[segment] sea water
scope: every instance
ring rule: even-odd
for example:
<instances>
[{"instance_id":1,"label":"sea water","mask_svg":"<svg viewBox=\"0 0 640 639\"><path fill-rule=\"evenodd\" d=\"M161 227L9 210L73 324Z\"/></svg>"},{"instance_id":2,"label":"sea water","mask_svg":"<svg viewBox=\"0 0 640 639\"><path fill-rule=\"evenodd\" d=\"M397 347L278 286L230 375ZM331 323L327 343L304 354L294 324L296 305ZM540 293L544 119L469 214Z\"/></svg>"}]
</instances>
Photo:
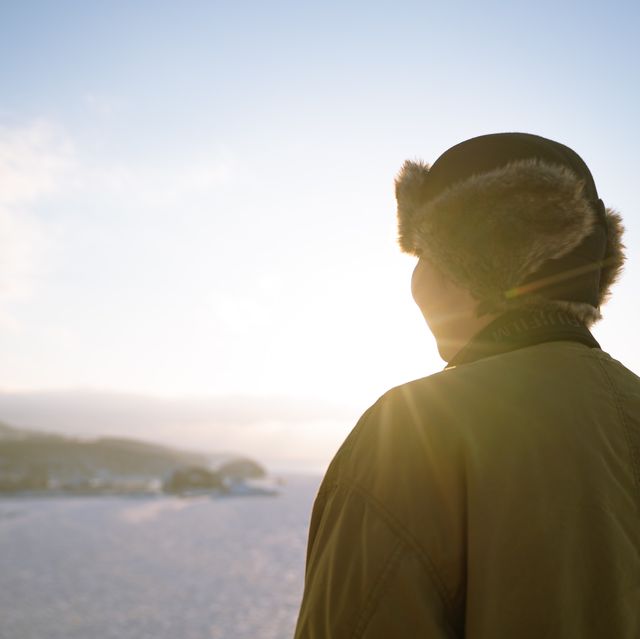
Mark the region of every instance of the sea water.
<instances>
[{"instance_id":1,"label":"sea water","mask_svg":"<svg viewBox=\"0 0 640 639\"><path fill-rule=\"evenodd\" d=\"M251 496L222 498L112 497L0 498L0 639L282 639L291 638L302 593L306 542L310 512L320 477L288 477L278 496Z\"/></svg>"}]
</instances>

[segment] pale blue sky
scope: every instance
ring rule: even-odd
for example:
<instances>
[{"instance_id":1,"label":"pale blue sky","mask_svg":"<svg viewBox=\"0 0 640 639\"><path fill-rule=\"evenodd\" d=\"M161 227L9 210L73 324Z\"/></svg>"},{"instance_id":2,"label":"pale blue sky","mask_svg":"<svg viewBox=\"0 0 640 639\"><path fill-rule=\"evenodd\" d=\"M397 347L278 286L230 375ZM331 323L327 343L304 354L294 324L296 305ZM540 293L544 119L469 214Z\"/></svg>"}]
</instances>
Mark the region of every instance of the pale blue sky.
<instances>
[{"instance_id":1,"label":"pale blue sky","mask_svg":"<svg viewBox=\"0 0 640 639\"><path fill-rule=\"evenodd\" d=\"M539 3L279 2L50 2L0 3L0 389L7 391L85 390L179 397L269 397L323 400L346 407L326 417L322 461L361 411L388 387L438 370L442 364L409 294L408 280L413 264L395 245L393 177L405 158L435 159L444 149L468 137L495 131L520 130L552 137L574 148L588 162L605 203L620 210L627 224L630 264L597 333L604 347L640 372L640 347L634 335L640 218L635 192L640 106L638 78L640 11L635 3ZM279 415L266 416L271 432L278 432ZM289 427L282 429L294 450L297 443ZM139 436L152 437L150 428L139 426Z\"/></svg>"}]
</instances>

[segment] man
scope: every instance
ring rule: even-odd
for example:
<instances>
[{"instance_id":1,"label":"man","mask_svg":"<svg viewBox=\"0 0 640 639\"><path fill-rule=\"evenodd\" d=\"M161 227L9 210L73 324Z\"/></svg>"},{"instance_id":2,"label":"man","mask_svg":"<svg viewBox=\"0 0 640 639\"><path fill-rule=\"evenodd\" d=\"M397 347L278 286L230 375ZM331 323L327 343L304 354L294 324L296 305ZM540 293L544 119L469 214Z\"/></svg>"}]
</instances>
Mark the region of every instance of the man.
<instances>
[{"instance_id":1,"label":"man","mask_svg":"<svg viewBox=\"0 0 640 639\"><path fill-rule=\"evenodd\" d=\"M511 133L475 137L448 150L432 165L406 162L396 182L400 247L418 257L411 290L449 366L442 372L390 390L366 412L334 458L316 498L310 529L305 590L296 632L297 639L339 638L640 638L640 379L602 351L589 331L624 263L621 218L602 204L587 166L575 152L560 144L534 135Z\"/></svg>"}]
</instances>

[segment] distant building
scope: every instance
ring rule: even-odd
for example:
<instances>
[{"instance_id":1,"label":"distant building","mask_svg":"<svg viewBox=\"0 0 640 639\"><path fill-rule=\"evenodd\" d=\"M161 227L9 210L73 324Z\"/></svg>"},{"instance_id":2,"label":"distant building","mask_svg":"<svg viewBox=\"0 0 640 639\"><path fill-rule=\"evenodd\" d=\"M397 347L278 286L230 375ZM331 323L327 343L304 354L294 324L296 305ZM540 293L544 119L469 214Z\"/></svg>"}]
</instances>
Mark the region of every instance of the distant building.
<instances>
[{"instance_id":1,"label":"distant building","mask_svg":"<svg viewBox=\"0 0 640 639\"><path fill-rule=\"evenodd\" d=\"M174 470L164 481L162 487L165 493L181 495L200 492L219 491L225 491L225 483L219 473L203 467L192 466Z\"/></svg>"}]
</instances>

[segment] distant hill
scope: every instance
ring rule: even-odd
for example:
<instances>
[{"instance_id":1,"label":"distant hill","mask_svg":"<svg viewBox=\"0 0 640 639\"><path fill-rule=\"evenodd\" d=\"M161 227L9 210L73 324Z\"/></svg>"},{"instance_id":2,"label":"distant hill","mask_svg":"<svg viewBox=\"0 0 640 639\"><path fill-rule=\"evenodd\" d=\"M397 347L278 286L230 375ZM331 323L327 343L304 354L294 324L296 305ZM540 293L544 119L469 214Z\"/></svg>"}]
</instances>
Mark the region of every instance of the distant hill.
<instances>
[{"instance_id":1,"label":"distant hill","mask_svg":"<svg viewBox=\"0 0 640 639\"><path fill-rule=\"evenodd\" d=\"M64 438L63 436L55 435L33 430L23 429L18 429L10 426L3 422L0 422L0 443L7 440L23 440L35 437Z\"/></svg>"},{"instance_id":2,"label":"distant hill","mask_svg":"<svg viewBox=\"0 0 640 639\"><path fill-rule=\"evenodd\" d=\"M91 440L82 440L63 436L13 428L0 422L0 492L46 491L107 492L129 492L139 490L149 490L154 482L159 486L163 479L180 468L189 467L199 467L206 468L211 466L210 456L203 454L178 450L159 445L121 438L103 438ZM250 466L244 458L237 458L247 466L248 473ZM255 476L255 468L249 475Z\"/></svg>"}]
</instances>

